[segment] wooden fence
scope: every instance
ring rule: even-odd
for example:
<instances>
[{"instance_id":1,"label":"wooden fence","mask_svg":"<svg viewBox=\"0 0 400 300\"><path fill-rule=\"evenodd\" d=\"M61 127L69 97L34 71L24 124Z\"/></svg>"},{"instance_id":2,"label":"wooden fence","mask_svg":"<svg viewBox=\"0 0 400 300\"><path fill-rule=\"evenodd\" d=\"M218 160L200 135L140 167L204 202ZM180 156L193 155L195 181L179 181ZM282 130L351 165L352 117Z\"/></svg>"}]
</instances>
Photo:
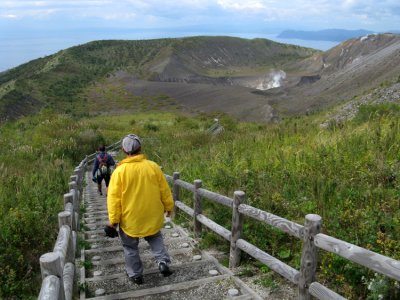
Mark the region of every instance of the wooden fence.
<instances>
[{"instance_id":1,"label":"wooden fence","mask_svg":"<svg viewBox=\"0 0 400 300\"><path fill-rule=\"evenodd\" d=\"M315 281L317 262L317 250L321 249L335 254L396 280L400 282L400 261L382 255L321 233L322 218L314 214L306 215L304 226L245 204L245 193L241 191L235 191L232 199L228 197L203 189L201 180L195 180L192 184L181 180L179 172L174 172L173 176L165 175L167 179L172 185L173 195L175 206L192 217L195 236L200 236L202 229L202 224L230 242L230 248L229 267L233 268L239 265L241 251L245 252L266 265L271 269L298 286L298 300L311 299L311 295L322 300L337 299L346 299L335 292ZM303 241L300 270L295 269L251 244L242 238L243 216L247 216L268 224L282 231ZM232 220L231 231L211 220L202 214L202 198L208 199L232 209ZM193 192L193 209L181 201L180 188Z\"/></svg>"},{"instance_id":2,"label":"wooden fence","mask_svg":"<svg viewBox=\"0 0 400 300\"><path fill-rule=\"evenodd\" d=\"M79 217L80 201L82 193L82 187L85 169L87 162L87 157L75 169L73 174L70 178L69 187L69 192L64 195L64 210L58 214L59 228L59 233L53 251L42 255L40 258L40 263L42 278L42 285L38 299L42 300L47 299L72 299L74 285L75 263L75 257L77 246L77 233L80 224Z\"/></svg>"},{"instance_id":3,"label":"wooden fence","mask_svg":"<svg viewBox=\"0 0 400 300\"><path fill-rule=\"evenodd\" d=\"M245 204L245 193L241 191L234 192L233 199L202 188L202 180L195 180L192 184L181 180L179 172L174 172L173 176L165 175L167 179L172 185L175 206L193 218L194 233L197 237L201 234L203 225L207 227L230 242L229 268L237 267L240 262L240 252L244 251L290 281L298 286L298 300L309 299L313 296L322 300L346 299L314 280L317 266L317 250L321 249L338 255L400 282L400 261L379 254L324 234L320 233L323 218L314 214L306 215L304 226ZM88 164L93 162L97 153L93 153L85 158L74 171L69 183L69 192L64 195L64 210L58 214L59 226L59 232L53 251L40 256L41 271L43 280L38 300L64 299L68 300L72 299L75 279L75 258L77 247L77 232L79 228L79 211L85 170ZM242 238L242 231L244 216L250 217L270 225L303 241L300 270L295 269L251 244ZM232 210L232 220L231 231L208 218L202 214L202 197L228 207ZM193 209L182 202L180 192L181 188L193 192ZM108 151L114 150L120 147L121 140L107 147Z\"/></svg>"},{"instance_id":4,"label":"wooden fence","mask_svg":"<svg viewBox=\"0 0 400 300\"><path fill-rule=\"evenodd\" d=\"M73 297L75 282L75 257L78 249L77 244L77 232L80 228L80 203L83 191L84 175L87 165L93 162L97 154L96 152L84 158L75 169L69 183L69 192L64 195L64 210L58 214L59 232L53 251L42 255L40 258L40 263L42 278L42 284L38 300L52 300L56 299L65 300L69 300ZM114 150L120 146L120 141L119 141L107 147L107 151Z\"/></svg>"}]
</instances>

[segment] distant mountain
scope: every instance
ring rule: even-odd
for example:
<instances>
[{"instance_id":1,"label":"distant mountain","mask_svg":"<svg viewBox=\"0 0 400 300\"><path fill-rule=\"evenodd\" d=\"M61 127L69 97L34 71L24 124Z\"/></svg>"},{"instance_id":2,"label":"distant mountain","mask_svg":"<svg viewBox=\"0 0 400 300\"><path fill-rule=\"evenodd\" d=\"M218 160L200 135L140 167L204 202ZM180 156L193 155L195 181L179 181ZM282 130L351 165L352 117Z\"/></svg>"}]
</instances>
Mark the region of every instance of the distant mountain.
<instances>
[{"instance_id":1,"label":"distant mountain","mask_svg":"<svg viewBox=\"0 0 400 300\"><path fill-rule=\"evenodd\" d=\"M166 97L179 98L193 109L211 110L214 104L217 111L227 107L219 103L229 103L227 108L233 110L234 102L240 107L246 98L250 110L252 106L261 113L259 106L263 99L251 93L243 87L239 87L233 92L225 90L232 84L229 77L254 75L263 76L271 70L281 68L284 64L301 60L320 52L313 49L279 43L264 39L245 39L221 36L217 37L200 36L184 38L144 40L114 40L96 41L63 50L47 57L37 59L4 72L0 73L0 121L17 118L21 116L34 113L44 107L68 113L97 113L105 110L135 110L138 106L129 101L139 102L138 98L131 100L132 96L144 97L140 103L143 108L150 92L152 97L162 97L153 101L167 103ZM142 86L129 87L130 91L122 92L124 80L130 84L143 82ZM196 91L200 86L209 91L214 89L215 94L199 95ZM269 114L270 108L266 107L264 114ZM172 89L167 91L163 87ZM192 104L198 105L194 109ZM147 88L144 84L152 86Z\"/></svg>"},{"instance_id":2,"label":"distant mountain","mask_svg":"<svg viewBox=\"0 0 400 300\"><path fill-rule=\"evenodd\" d=\"M363 29L357 30L331 29L325 29L327 30L313 31L304 31L290 30L286 30L282 32L278 35L279 38L294 39L309 40L332 41L336 42L340 42L356 37L364 36L373 33L372 31L362 30Z\"/></svg>"},{"instance_id":3,"label":"distant mountain","mask_svg":"<svg viewBox=\"0 0 400 300\"><path fill-rule=\"evenodd\" d=\"M35 60L0 74L0 122L35 113L43 108L79 115L115 114L154 110L177 110L190 113L211 112L225 112L247 121L272 122L286 116L303 114L328 108L343 101L347 101L383 84L400 81L400 34L388 34L366 35L348 40L325 52L303 47L279 43L264 39L245 39L229 37L197 37L132 41L97 41L63 50L53 55Z\"/></svg>"}]
</instances>

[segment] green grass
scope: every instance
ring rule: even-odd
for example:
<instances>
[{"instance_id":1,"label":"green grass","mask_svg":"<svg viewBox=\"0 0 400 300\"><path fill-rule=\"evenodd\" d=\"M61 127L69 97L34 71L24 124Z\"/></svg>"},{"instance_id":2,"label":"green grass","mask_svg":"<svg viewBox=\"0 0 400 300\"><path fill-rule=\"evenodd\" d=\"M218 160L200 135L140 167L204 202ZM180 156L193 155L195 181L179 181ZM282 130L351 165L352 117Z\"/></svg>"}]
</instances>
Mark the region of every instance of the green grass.
<instances>
[{"instance_id":1,"label":"green grass","mask_svg":"<svg viewBox=\"0 0 400 300\"><path fill-rule=\"evenodd\" d=\"M319 116L288 119L279 124L263 125L251 123L241 123L225 115L202 115L191 118L179 114L153 112L83 118L44 112L36 116L7 123L0 128L0 175L3 183L0 187L0 235L0 298L37 296L40 279L38 262L41 254L51 251L57 231L57 214L62 208L62 195L66 192L68 179L74 168L85 155L94 151L100 143L110 144L129 133L136 133L144 139L144 154L162 166L165 173L181 172L181 179L190 182L202 178L204 188L232 197L235 190L243 190L246 194L246 203L301 224L306 214L314 213L322 216L324 233L400 260L399 162L400 156L400 122L393 116L397 108L372 108L361 111L374 111L367 119L361 114L354 120L338 127L320 128ZM391 280L378 284L374 274L366 269L348 264L338 257L321 251L318 279L349 299L366 298L382 292L387 299L399 297L399 293ZM246 218L244 228L244 239L298 269L301 253L301 242L267 225ZM204 214L230 230L231 213L227 208L203 200ZM206 132L217 116L226 130L221 134L213 136ZM192 205L192 195L182 192L184 202ZM214 242L214 238L207 234L205 244ZM372 292L364 282L371 282L376 289ZM274 285L268 278L261 284Z\"/></svg>"}]
</instances>

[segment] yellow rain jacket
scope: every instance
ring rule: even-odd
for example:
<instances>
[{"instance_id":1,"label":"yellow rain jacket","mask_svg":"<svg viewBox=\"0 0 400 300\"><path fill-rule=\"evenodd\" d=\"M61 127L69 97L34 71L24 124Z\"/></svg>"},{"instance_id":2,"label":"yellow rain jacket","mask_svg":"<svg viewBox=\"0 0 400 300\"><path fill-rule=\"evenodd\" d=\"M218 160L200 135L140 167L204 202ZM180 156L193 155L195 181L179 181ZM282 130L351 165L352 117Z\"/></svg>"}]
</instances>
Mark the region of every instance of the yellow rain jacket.
<instances>
[{"instance_id":1,"label":"yellow rain jacket","mask_svg":"<svg viewBox=\"0 0 400 300\"><path fill-rule=\"evenodd\" d=\"M110 224L119 224L120 228L129 236L134 237L144 237L156 234L160 230L163 225L165 211L171 211L174 205L171 192L163 173L158 165L154 162L146 159L143 154L130 156L121 161L118 166L112 174L108 189L107 205Z\"/></svg>"}]
</instances>

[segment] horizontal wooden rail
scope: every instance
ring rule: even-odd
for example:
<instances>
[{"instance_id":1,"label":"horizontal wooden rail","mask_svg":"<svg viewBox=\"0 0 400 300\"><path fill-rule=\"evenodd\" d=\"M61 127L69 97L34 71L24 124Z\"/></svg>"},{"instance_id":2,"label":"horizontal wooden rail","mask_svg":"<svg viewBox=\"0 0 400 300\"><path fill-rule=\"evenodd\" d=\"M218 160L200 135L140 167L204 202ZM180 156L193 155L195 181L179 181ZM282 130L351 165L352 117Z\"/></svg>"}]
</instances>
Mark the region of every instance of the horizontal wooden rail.
<instances>
[{"instance_id":1,"label":"horizontal wooden rail","mask_svg":"<svg viewBox=\"0 0 400 300\"><path fill-rule=\"evenodd\" d=\"M324 300L341 300L346 299L315 281L315 274L317 267L317 248L329 251L396 280L400 281L400 261L396 260L320 233L322 220L320 216L312 214L306 215L304 226L251 206L244 204L244 193L236 190L234 199L212 192L201 187L201 180L195 180L193 184L181 180L179 172L174 172L173 176L165 175L167 181L173 184L173 195L176 207L193 217L195 221L195 235L198 236L201 231L201 223L219 235L231 242L231 249L229 266L234 267L238 264L240 257L239 251L243 251L265 264L272 270L278 273L299 287L298 299L303 300L310 299L311 296ZM242 216L247 216L265 223L303 241L303 245L300 272L241 238L242 224L243 220ZM232 208L232 231L227 229L216 223L202 214L201 197L205 198L226 206ZM193 193L194 210L182 202L180 198L180 187Z\"/></svg>"},{"instance_id":2,"label":"horizontal wooden rail","mask_svg":"<svg viewBox=\"0 0 400 300\"><path fill-rule=\"evenodd\" d=\"M298 283L299 275L299 271L298 271L272 256L261 250L255 246L240 238L237 242L237 246L244 251L253 257L267 265L269 268L278 273L296 285Z\"/></svg>"},{"instance_id":3,"label":"horizontal wooden rail","mask_svg":"<svg viewBox=\"0 0 400 300\"><path fill-rule=\"evenodd\" d=\"M122 140L118 140L118 141L106 147L106 149L107 151L114 150L117 148L120 148L121 146Z\"/></svg>"},{"instance_id":4,"label":"horizontal wooden rail","mask_svg":"<svg viewBox=\"0 0 400 300\"><path fill-rule=\"evenodd\" d=\"M67 262L72 262L74 258L72 258L72 251L67 248L71 247L71 231L70 227L66 225L62 225L59 231L58 235L57 240L54 247L53 252L58 253L60 254L61 264L63 268Z\"/></svg>"},{"instance_id":5,"label":"horizontal wooden rail","mask_svg":"<svg viewBox=\"0 0 400 300\"><path fill-rule=\"evenodd\" d=\"M179 180L175 180L175 184L189 191L194 192L195 188L193 184L186 182L182 180L178 179Z\"/></svg>"},{"instance_id":6,"label":"horizontal wooden rail","mask_svg":"<svg viewBox=\"0 0 400 300\"><path fill-rule=\"evenodd\" d=\"M317 234L315 237L314 242L317 247L336 254L349 260L357 263L370 269L387 276L400 282L400 261L387 257L363 248L357 246L332 237L328 236L324 234Z\"/></svg>"},{"instance_id":7,"label":"horizontal wooden rail","mask_svg":"<svg viewBox=\"0 0 400 300\"><path fill-rule=\"evenodd\" d=\"M207 190L202 188L199 188L197 191L199 195L208 199L226 206L230 208L232 208L233 199L230 198Z\"/></svg>"},{"instance_id":8,"label":"horizontal wooden rail","mask_svg":"<svg viewBox=\"0 0 400 300\"><path fill-rule=\"evenodd\" d=\"M222 226L218 224L210 219L201 214L196 217L198 221L213 231L219 235L223 237L227 240L230 241L231 237L231 232Z\"/></svg>"},{"instance_id":9,"label":"horizontal wooden rail","mask_svg":"<svg viewBox=\"0 0 400 300\"><path fill-rule=\"evenodd\" d=\"M261 210L245 204L241 204L238 209L240 213L251 217L258 220L266 223L287 233L300 239L304 238L303 237L304 231L304 226L300 225L296 223L275 215Z\"/></svg>"},{"instance_id":10,"label":"horizontal wooden rail","mask_svg":"<svg viewBox=\"0 0 400 300\"><path fill-rule=\"evenodd\" d=\"M193 217L194 217L194 210L188 206L183 203L179 201L175 201L175 206L177 207L188 214L189 215Z\"/></svg>"},{"instance_id":11,"label":"horizontal wooden rail","mask_svg":"<svg viewBox=\"0 0 400 300\"><path fill-rule=\"evenodd\" d=\"M309 288L309 290L310 294L318 299L323 300L344 300L347 299L343 297L333 291L329 289L317 282L312 282Z\"/></svg>"}]
</instances>

